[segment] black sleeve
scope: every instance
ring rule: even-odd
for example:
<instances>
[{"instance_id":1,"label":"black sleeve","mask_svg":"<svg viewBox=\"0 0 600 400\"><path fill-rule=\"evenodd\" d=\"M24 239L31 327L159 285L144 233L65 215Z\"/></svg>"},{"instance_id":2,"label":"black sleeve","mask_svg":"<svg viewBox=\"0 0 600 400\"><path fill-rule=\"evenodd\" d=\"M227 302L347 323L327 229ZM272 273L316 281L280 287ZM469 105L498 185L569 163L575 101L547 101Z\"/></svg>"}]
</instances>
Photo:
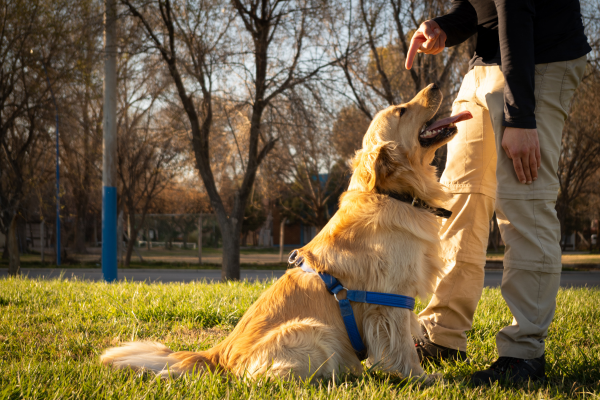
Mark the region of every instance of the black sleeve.
<instances>
[{"instance_id":1,"label":"black sleeve","mask_svg":"<svg viewBox=\"0 0 600 400\"><path fill-rule=\"evenodd\" d=\"M452 7L449 13L443 16L434 19L434 20L446 34L447 38L445 45L447 47L451 47L460 44L477 32L477 25L478 23L476 10L474 8L467 0L452 0Z\"/></svg>"},{"instance_id":2,"label":"black sleeve","mask_svg":"<svg viewBox=\"0 0 600 400\"><path fill-rule=\"evenodd\" d=\"M535 6L533 0L495 0L498 16L498 27L502 68L505 79L504 98L505 102L504 113L504 126L531 129L536 129L535 110L535 97L534 92L535 86L534 29Z\"/></svg>"}]
</instances>

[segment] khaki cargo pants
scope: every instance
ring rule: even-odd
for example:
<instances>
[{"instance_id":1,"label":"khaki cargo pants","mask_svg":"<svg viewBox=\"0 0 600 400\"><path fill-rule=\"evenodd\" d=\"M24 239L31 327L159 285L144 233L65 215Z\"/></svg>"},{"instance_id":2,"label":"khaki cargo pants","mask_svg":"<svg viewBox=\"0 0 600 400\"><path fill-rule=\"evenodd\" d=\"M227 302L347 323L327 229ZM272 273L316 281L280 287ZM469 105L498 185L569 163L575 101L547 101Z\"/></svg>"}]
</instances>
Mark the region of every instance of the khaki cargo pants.
<instances>
[{"instance_id":1,"label":"khaki cargo pants","mask_svg":"<svg viewBox=\"0 0 600 400\"><path fill-rule=\"evenodd\" d=\"M513 323L500 331L496 337L499 355L528 359L539 357L544 353L544 341L555 310L555 299L559 288L561 267L560 228L555 209L559 185L557 173L562 133L573 95L582 78L586 64L586 56L575 60L535 65L535 79L536 119L542 158L537 180L530 185L522 184L517 180L512 161L506 155L502 147L504 100L504 79L500 66L475 67L465 77L456 100L453 104L453 114L466 110L472 113L473 119L458 123L458 134L448 145L447 165L441 180L453 197L448 207L453 213L451 218L443 220L440 232L446 274L439 282L431 301L419 317L431 340L438 345L466 351L467 343L465 331L472 329L473 316L482 292L484 280L484 269L490 222L495 210L503 240L506 244L501 292L513 315Z\"/></svg>"}]
</instances>

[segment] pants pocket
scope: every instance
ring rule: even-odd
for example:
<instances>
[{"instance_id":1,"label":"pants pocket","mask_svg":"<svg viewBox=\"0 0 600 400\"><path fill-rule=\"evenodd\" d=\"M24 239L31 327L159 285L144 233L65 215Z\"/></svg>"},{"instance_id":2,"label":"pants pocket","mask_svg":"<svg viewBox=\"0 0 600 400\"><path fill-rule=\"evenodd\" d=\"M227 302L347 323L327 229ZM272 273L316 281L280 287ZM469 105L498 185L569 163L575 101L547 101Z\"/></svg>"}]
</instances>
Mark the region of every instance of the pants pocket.
<instances>
[{"instance_id":1,"label":"pants pocket","mask_svg":"<svg viewBox=\"0 0 600 400\"><path fill-rule=\"evenodd\" d=\"M561 87L560 102L562 109L568 114L570 110L571 104L576 90L582 80L587 62L587 57L585 56L578 59L572 60L566 62L564 75Z\"/></svg>"}]
</instances>

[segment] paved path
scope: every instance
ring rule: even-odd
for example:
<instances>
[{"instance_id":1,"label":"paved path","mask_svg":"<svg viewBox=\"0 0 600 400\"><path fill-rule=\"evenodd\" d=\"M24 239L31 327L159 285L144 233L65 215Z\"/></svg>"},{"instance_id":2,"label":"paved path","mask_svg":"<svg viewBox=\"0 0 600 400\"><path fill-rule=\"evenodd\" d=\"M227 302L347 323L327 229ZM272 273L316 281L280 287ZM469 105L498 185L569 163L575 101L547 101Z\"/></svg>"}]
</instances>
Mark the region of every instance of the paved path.
<instances>
[{"instance_id":1,"label":"paved path","mask_svg":"<svg viewBox=\"0 0 600 400\"><path fill-rule=\"evenodd\" d=\"M216 269L212 270L188 269L121 269L118 278L136 281L163 282L187 282L201 280L206 280L212 282L220 280L221 271ZM101 269L63 269L23 268L21 273L25 276L33 277L58 278L62 273L64 278L87 279L97 281L102 279ZM600 271L563 271L561 278L561 287L600 287ZM263 280L281 277L285 271L281 270L241 270L241 278L251 280ZM502 270L486 270L485 287L499 287L502 279ZM0 271L0 278L7 275L7 269L3 267Z\"/></svg>"},{"instance_id":2,"label":"paved path","mask_svg":"<svg viewBox=\"0 0 600 400\"><path fill-rule=\"evenodd\" d=\"M149 255L145 250L139 251L145 262L181 263L195 265L199 264L197 255L186 254L176 253L175 251L171 254L167 251L160 252L168 254L155 254L159 252L154 252ZM281 262L279 254L262 254L240 254L240 262L243 264L275 264ZM95 262L100 264L100 255L95 253L90 252L91 254L82 255L78 254L71 255L76 260L82 262ZM202 256L203 263L208 264L222 264L222 255L209 253ZM139 259L134 251L132 255L132 260L137 262ZM287 260L288 250L284 254L284 260ZM50 259L54 256L49 253Z\"/></svg>"}]
</instances>

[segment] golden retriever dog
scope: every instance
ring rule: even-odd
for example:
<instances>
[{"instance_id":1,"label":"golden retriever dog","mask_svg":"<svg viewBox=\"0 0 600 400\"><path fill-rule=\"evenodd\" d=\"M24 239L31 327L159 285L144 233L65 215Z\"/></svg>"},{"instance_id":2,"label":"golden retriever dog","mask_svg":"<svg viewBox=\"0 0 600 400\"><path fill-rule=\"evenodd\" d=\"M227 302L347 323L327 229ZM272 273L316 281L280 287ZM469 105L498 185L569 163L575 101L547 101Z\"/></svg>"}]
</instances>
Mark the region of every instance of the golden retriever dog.
<instances>
[{"instance_id":1,"label":"golden retriever dog","mask_svg":"<svg viewBox=\"0 0 600 400\"><path fill-rule=\"evenodd\" d=\"M364 137L362 149L357 152L353 160L353 173L348 189L341 197L338 211L311 242L298 251L312 270L333 275L348 289L382 292L426 299L436 284L442 268L439 252L438 221L430 208L442 207L447 196L436 178L435 169L431 164L436 149L451 139L456 132L455 122L470 118L467 114L450 117L426 127L426 123L436 114L442 99L441 91L432 83L408 103L389 107L377 114ZM202 352L174 351L157 342L134 342L106 350L101 357L101 363L115 367L151 371L161 376L200 373L206 370L228 372L244 377L277 376L288 378L328 378L343 373L361 374L364 369L351 344L337 303L318 274L292 268L273 284L248 310L228 337L213 348ZM361 303L351 303L360 335L367 348L366 364L376 369L405 377L428 378L420 365L412 337L423 337L415 313L408 309ZM392 193L419 199L419 206L392 197Z\"/></svg>"}]
</instances>

